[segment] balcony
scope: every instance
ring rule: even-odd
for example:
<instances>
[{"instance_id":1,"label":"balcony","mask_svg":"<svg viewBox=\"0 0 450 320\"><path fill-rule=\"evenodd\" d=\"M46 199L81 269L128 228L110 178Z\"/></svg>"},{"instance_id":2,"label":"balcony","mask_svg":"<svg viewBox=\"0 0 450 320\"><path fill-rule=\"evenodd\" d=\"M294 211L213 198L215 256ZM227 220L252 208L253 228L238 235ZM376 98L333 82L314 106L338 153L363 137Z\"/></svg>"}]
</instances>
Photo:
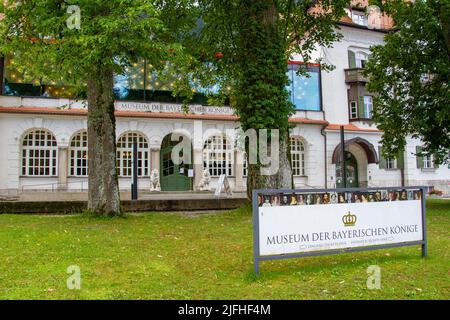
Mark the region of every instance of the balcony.
<instances>
[{"instance_id":1,"label":"balcony","mask_svg":"<svg viewBox=\"0 0 450 320\"><path fill-rule=\"evenodd\" d=\"M345 79L346 83L356 83L358 82L363 83L367 83L369 80L369 78L363 75L362 72L365 69L361 68L354 68L350 69L345 69Z\"/></svg>"}]
</instances>

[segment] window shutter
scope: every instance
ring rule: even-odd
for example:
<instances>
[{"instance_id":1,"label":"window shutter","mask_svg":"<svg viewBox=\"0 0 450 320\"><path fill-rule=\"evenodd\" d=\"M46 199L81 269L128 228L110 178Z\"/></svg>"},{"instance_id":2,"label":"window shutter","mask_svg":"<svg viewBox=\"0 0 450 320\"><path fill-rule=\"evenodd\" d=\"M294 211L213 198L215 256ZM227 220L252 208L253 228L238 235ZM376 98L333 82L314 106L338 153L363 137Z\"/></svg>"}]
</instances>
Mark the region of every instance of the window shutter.
<instances>
[{"instance_id":1,"label":"window shutter","mask_svg":"<svg viewBox=\"0 0 450 320\"><path fill-rule=\"evenodd\" d=\"M417 168L422 169L424 167L423 164L423 157L420 153L422 152L423 148L420 146L416 146L416 156L417 164Z\"/></svg>"},{"instance_id":2,"label":"window shutter","mask_svg":"<svg viewBox=\"0 0 450 320\"><path fill-rule=\"evenodd\" d=\"M396 159L397 161L397 169L404 169L405 162L404 155L404 151L399 151L399 152Z\"/></svg>"},{"instance_id":3,"label":"window shutter","mask_svg":"<svg viewBox=\"0 0 450 320\"><path fill-rule=\"evenodd\" d=\"M354 52L350 50L348 50L348 56L349 64L349 68L356 68L356 61L355 52Z\"/></svg>"},{"instance_id":4,"label":"window shutter","mask_svg":"<svg viewBox=\"0 0 450 320\"><path fill-rule=\"evenodd\" d=\"M379 168L382 169L386 169L386 160L382 153L382 147L380 146L378 147L379 159Z\"/></svg>"},{"instance_id":5,"label":"window shutter","mask_svg":"<svg viewBox=\"0 0 450 320\"><path fill-rule=\"evenodd\" d=\"M435 154L433 158L434 162L433 160L434 164L433 162L433 167L437 169L439 168L439 164L436 163L436 156Z\"/></svg>"},{"instance_id":6,"label":"window shutter","mask_svg":"<svg viewBox=\"0 0 450 320\"><path fill-rule=\"evenodd\" d=\"M373 116L375 112L376 108L376 97L374 96L372 96L372 117L371 117L373 120Z\"/></svg>"},{"instance_id":7,"label":"window shutter","mask_svg":"<svg viewBox=\"0 0 450 320\"><path fill-rule=\"evenodd\" d=\"M365 119L366 117L365 113L364 98L363 96L359 96L358 99L358 117L361 119Z\"/></svg>"}]
</instances>

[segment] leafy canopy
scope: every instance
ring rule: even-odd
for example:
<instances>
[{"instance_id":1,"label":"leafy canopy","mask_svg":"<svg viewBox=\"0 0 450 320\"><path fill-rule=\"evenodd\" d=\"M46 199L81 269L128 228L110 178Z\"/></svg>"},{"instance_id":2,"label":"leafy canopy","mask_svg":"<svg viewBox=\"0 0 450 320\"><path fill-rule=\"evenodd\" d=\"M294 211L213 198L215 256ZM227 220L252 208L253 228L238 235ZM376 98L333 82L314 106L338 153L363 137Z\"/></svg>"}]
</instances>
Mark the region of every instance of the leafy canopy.
<instances>
[{"instance_id":1,"label":"leafy canopy","mask_svg":"<svg viewBox=\"0 0 450 320\"><path fill-rule=\"evenodd\" d=\"M29 74L43 76L52 80L61 80L71 84L84 85L92 73L99 69L109 69L118 74L123 73L125 67L140 58L145 58L157 68L162 68L169 61L173 63L181 63L187 58L180 43L196 23L192 13L197 9L189 0L156 0L135 0L131 1L117 0L25 0L19 1L7 0L0 7L0 11L4 16L0 23L0 53L4 55L13 54L16 62L25 66ZM68 10L71 5L78 6L80 14L80 28L68 27L68 21L73 23L75 10Z\"/></svg>"},{"instance_id":2,"label":"leafy canopy","mask_svg":"<svg viewBox=\"0 0 450 320\"><path fill-rule=\"evenodd\" d=\"M305 63L312 62L314 53L318 46L331 46L339 37L335 24L344 14L344 7L348 4L349 0L321 0L317 1L303 0L257 0L253 1L237 0L198 0L201 17L198 26L198 31L190 48L198 63L193 69L198 79L206 86L213 85L220 90L220 98L229 97L232 105L240 117L243 129L276 128L282 130L288 130L288 118L293 112L293 106L288 100L286 68L288 62L294 54L300 56ZM305 68L300 68L299 73L306 73ZM331 67L323 64L323 70Z\"/></svg>"},{"instance_id":3,"label":"leafy canopy","mask_svg":"<svg viewBox=\"0 0 450 320\"><path fill-rule=\"evenodd\" d=\"M449 85L450 75L450 0L424 0L409 2L396 0L383 2L383 8L395 19L396 31L386 36L385 45L372 47L372 57L367 66L367 73L371 77L367 88L372 92L377 93L375 100L374 118L380 129L384 131L383 138L383 143L386 154L392 155L405 149L405 137L409 135L424 141L424 151L435 155L438 162L450 159L450 89Z\"/></svg>"}]
</instances>

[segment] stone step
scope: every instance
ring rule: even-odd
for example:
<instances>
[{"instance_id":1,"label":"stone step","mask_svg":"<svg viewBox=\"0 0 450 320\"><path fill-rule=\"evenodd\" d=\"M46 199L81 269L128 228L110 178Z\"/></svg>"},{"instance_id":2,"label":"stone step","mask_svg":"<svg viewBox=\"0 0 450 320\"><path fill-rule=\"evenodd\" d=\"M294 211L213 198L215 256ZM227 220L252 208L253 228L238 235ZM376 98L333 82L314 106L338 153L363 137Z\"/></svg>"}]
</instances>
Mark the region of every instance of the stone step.
<instances>
[{"instance_id":1,"label":"stone step","mask_svg":"<svg viewBox=\"0 0 450 320\"><path fill-rule=\"evenodd\" d=\"M19 197L17 196L0 196L0 201L8 202L17 201L19 200Z\"/></svg>"}]
</instances>

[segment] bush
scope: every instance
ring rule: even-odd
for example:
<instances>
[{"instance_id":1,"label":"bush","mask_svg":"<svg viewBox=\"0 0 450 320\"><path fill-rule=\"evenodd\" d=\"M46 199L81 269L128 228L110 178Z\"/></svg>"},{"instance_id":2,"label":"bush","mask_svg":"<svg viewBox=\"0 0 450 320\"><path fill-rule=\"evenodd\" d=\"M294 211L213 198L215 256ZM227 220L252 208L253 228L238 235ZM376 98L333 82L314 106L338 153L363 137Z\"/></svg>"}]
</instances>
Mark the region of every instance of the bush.
<instances>
[{"instance_id":1,"label":"bush","mask_svg":"<svg viewBox=\"0 0 450 320\"><path fill-rule=\"evenodd\" d=\"M433 195L439 196L443 196L443 191L441 191L437 189L434 189L430 191L429 194L430 196Z\"/></svg>"}]
</instances>

